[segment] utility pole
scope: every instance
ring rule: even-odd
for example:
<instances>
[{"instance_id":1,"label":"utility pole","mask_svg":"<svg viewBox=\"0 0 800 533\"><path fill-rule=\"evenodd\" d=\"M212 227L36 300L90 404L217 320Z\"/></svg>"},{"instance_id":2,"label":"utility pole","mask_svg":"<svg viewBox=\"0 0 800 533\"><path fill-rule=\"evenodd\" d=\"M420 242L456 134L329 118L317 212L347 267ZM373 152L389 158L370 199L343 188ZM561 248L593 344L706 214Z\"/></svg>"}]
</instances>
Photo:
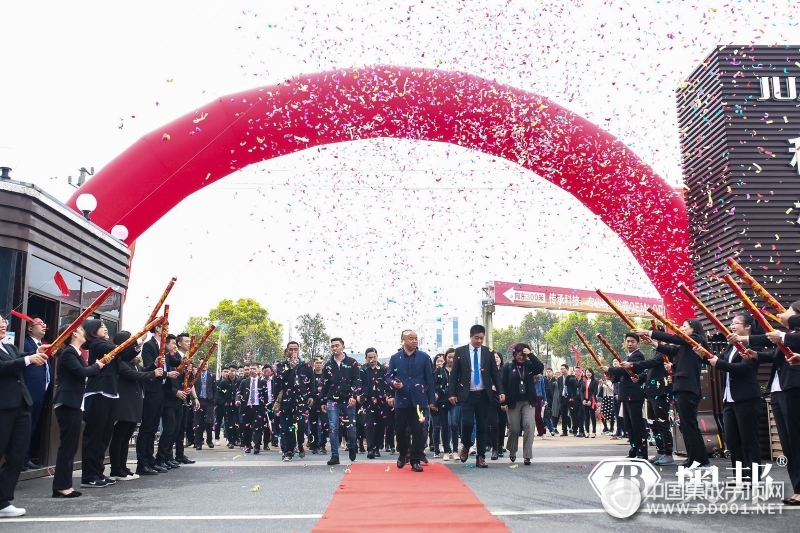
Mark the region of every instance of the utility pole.
<instances>
[{"instance_id":1,"label":"utility pole","mask_svg":"<svg viewBox=\"0 0 800 533\"><path fill-rule=\"evenodd\" d=\"M495 303L492 297L489 289L494 286L491 281L482 289L485 297L481 300L482 320L483 325L486 330L484 345L493 349L493 314L495 311Z\"/></svg>"}]
</instances>

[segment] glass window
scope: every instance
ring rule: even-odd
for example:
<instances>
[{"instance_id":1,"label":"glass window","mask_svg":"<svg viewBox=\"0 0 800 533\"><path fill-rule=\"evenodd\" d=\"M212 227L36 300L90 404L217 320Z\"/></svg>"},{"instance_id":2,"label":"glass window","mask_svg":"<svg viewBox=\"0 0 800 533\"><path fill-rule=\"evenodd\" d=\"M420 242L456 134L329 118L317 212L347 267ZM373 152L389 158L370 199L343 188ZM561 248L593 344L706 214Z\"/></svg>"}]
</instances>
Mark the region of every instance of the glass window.
<instances>
[{"instance_id":1,"label":"glass window","mask_svg":"<svg viewBox=\"0 0 800 533\"><path fill-rule=\"evenodd\" d=\"M54 265L34 256L30 256L30 274L28 282L29 290L49 294L80 305L81 285L81 280L80 276Z\"/></svg>"},{"instance_id":2,"label":"glass window","mask_svg":"<svg viewBox=\"0 0 800 533\"><path fill-rule=\"evenodd\" d=\"M61 304L59 311L59 317L58 332L61 328L70 324L79 316L80 312L79 308L77 307L65 304Z\"/></svg>"},{"instance_id":3,"label":"glass window","mask_svg":"<svg viewBox=\"0 0 800 533\"><path fill-rule=\"evenodd\" d=\"M122 295L118 292L113 292L100 306L96 312L119 318L122 301ZM83 300L82 304L84 309L90 304L107 288L88 279L84 278L83 289Z\"/></svg>"}]
</instances>

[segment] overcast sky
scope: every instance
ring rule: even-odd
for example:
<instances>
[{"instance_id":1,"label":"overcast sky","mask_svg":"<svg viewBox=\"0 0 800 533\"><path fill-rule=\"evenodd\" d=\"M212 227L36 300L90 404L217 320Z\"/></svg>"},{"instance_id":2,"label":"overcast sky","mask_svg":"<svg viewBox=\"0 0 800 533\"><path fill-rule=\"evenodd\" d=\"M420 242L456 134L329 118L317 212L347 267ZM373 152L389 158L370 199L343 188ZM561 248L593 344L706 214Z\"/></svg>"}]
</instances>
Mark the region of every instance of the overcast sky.
<instances>
[{"instance_id":1,"label":"overcast sky","mask_svg":"<svg viewBox=\"0 0 800 533\"><path fill-rule=\"evenodd\" d=\"M12 147L17 161L12 178L36 184L65 202L72 192L65 180L82 166L101 168L141 136L215 98L249 88L277 83L292 75L380 63L465 71L541 94L591 120L617 136L673 186L682 184L674 91L685 76L718 44L798 44L797 3L790 1L507 1L291 1L91 2L0 2L3 27L0 147ZM203 315L222 298L254 297L286 328L300 314L321 312L331 334L342 336L352 349L375 345L382 353L395 349L402 328L431 329L455 316L468 326L480 313L481 286L491 280L544 284L656 297L657 293L618 237L570 195L514 164L449 145L395 140L375 140L341 144L281 157L240 171L189 197L138 239L124 314L124 328L138 330L172 274L179 278L170 300L172 322L183 324L189 315ZM499 308L494 323L501 326L520 321L522 310Z\"/></svg>"}]
</instances>

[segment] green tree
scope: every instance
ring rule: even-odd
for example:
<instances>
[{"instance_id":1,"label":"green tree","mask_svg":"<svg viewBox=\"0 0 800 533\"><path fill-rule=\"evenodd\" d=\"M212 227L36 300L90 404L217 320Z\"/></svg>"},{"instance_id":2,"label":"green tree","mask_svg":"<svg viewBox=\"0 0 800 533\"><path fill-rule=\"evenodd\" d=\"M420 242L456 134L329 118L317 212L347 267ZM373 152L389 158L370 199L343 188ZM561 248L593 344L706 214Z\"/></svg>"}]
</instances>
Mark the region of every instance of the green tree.
<instances>
[{"instance_id":1,"label":"green tree","mask_svg":"<svg viewBox=\"0 0 800 533\"><path fill-rule=\"evenodd\" d=\"M521 336L519 328L512 325L506 328L496 329L493 330L493 349L502 354L505 360L508 361L514 345L520 342L524 342L524 337Z\"/></svg>"},{"instance_id":2,"label":"green tree","mask_svg":"<svg viewBox=\"0 0 800 533\"><path fill-rule=\"evenodd\" d=\"M582 345L575 332L576 329L580 330L586 338L591 344L595 333L594 324L589 321L587 314L576 312L572 312L558 319L545 335L545 341L549 345L552 355L562 358L569 364L575 364L575 356L570 345L575 345L584 353L585 349Z\"/></svg>"},{"instance_id":3,"label":"green tree","mask_svg":"<svg viewBox=\"0 0 800 533\"><path fill-rule=\"evenodd\" d=\"M247 362L263 363L275 360L282 356L282 326L270 318L268 311L252 298L243 298L234 302L228 299L223 300L204 317L190 317L186 327L186 332L200 337L210 324L217 324L217 328L212 334L209 341L221 342L222 365L243 364ZM195 358L198 362L207 349L203 345ZM216 368L216 354L210 361L209 367Z\"/></svg>"},{"instance_id":4,"label":"green tree","mask_svg":"<svg viewBox=\"0 0 800 533\"><path fill-rule=\"evenodd\" d=\"M325 357L329 351L330 341L330 337L326 331L323 317L318 313L313 316L307 313L298 317L299 323L297 329L300 339L301 355L306 359L310 361L317 357Z\"/></svg>"},{"instance_id":5,"label":"green tree","mask_svg":"<svg viewBox=\"0 0 800 533\"><path fill-rule=\"evenodd\" d=\"M627 352L625 345L625 334L631 331L631 328L624 323L617 315L603 314L598 314L592 322L596 332L602 333L611 346L615 349L617 353L624 357ZM608 366L612 364L613 357L609 351L596 339L595 350L602 359Z\"/></svg>"},{"instance_id":6,"label":"green tree","mask_svg":"<svg viewBox=\"0 0 800 533\"><path fill-rule=\"evenodd\" d=\"M519 328L521 334L524 339L523 341L531 346L531 351L542 361L547 363L546 359L550 354L550 345L547 341L546 336L559 319L558 315L552 312L544 310L538 310L534 313L527 313L524 318Z\"/></svg>"}]
</instances>

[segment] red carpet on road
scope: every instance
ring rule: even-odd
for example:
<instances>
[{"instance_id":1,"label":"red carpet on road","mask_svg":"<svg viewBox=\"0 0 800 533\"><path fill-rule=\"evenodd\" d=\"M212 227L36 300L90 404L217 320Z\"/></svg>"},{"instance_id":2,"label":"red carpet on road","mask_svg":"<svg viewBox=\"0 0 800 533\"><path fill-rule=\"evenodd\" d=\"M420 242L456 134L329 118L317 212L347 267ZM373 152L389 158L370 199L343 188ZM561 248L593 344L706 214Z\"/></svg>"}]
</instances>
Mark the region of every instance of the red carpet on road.
<instances>
[{"instance_id":1,"label":"red carpet on road","mask_svg":"<svg viewBox=\"0 0 800 533\"><path fill-rule=\"evenodd\" d=\"M494 517L468 487L444 465L431 463L423 473L411 472L410 465L398 470L394 464L361 464L350 465L351 472L345 474L329 505L315 527L312 533L378 531L382 533L416 531L456 532L477 531L484 533L509 533L508 529L503 522Z\"/></svg>"}]
</instances>

